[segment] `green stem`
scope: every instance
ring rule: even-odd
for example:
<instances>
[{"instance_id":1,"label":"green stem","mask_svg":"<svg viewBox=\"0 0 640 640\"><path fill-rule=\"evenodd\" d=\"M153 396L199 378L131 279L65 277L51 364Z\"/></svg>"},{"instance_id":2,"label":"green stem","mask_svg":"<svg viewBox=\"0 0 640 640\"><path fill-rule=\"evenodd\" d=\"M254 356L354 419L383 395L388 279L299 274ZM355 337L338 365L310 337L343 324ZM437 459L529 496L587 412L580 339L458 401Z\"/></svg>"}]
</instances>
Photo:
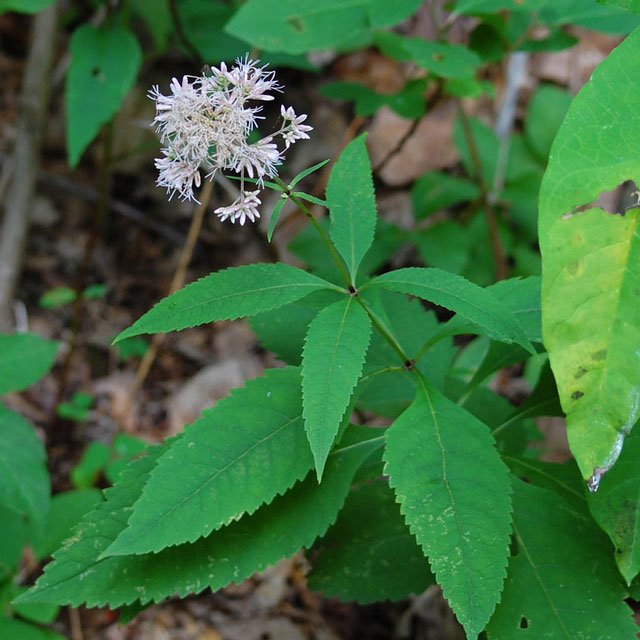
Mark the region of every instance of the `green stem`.
<instances>
[{"instance_id":1,"label":"green stem","mask_svg":"<svg viewBox=\"0 0 640 640\"><path fill-rule=\"evenodd\" d=\"M309 219L316 229L324 242L338 267L342 276L345 281L350 292L355 291L353 283L341 257L337 252L329 237L321 226L300 198L294 195L290 188L277 176L274 179L284 192Z\"/></svg>"},{"instance_id":2,"label":"green stem","mask_svg":"<svg viewBox=\"0 0 640 640\"><path fill-rule=\"evenodd\" d=\"M409 358L400 345L390 333L385 329L377 318L375 314L362 299L361 297L355 296L357 301L363 308L369 317L373 325L376 329L400 357L402 359L405 370L413 368L413 361Z\"/></svg>"}]
</instances>

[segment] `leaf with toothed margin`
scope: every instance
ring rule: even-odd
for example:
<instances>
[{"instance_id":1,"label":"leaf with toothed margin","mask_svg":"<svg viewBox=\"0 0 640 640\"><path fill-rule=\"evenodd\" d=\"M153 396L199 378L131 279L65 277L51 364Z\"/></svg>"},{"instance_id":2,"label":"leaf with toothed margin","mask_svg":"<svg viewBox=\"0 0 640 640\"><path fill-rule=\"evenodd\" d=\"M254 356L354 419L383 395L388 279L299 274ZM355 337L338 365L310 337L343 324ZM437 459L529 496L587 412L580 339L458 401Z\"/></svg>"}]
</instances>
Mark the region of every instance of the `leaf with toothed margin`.
<instances>
[{"instance_id":1,"label":"leaf with toothed margin","mask_svg":"<svg viewBox=\"0 0 640 640\"><path fill-rule=\"evenodd\" d=\"M181 597L209 588L216 590L232 582L236 583L313 543L334 522L349 490L354 474L363 461L383 443L380 436L365 440L359 437L353 442L330 453L321 485L312 474L271 503L196 542L166 549L156 554L99 558L124 527L131 503L141 491L156 454L153 448L150 455L133 463L117 485L106 492L107 500L83 520L73 537L54 557L34 586L17 600L21 602L51 602L94 607L108 605L113 608L138 601L143 605L176 594Z\"/></svg>"},{"instance_id":2,"label":"leaf with toothed margin","mask_svg":"<svg viewBox=\"0 0 640 640\"><path fill-rule=\"evenodd\" d=\"M343 258L352 281L355 282L360 262L373 243L376 225L376 204L371 167L363 134L347 145L332 168L326 190L326 199L331 219L330 236L337 250Z\"/></svg>"},{"instance_id":3,"label":"leaf with toothed margin","mask_svg":"<svg viewBox=\"0 0 640 640\"><path fill-rule=\"evenodd\" d=\"M610 554L610 547L604 535L583 510L577 510L555 492L525 483L512 477L514 511L513 515L514 553L510 559L502 598L486 629L489 640L514 640L536 638L571 640L633 640L639 630L633 620L631 609L624 604L625 593ZM567 539L571 544L562 544Z\"/></svg>"},{"instance_id":4,"label":"leaf with toothed margin","mask_svg":"<svg viewBox=\"0 0 640 640\"><path fill-rule=\"evenodd\" d=\"M207 410L159 460L133 510L126 527L103 555L124 555L157 552L166 547L194 541L256 509L287 490L307 474L313 462L302 424L301 380L298 368L266 370L265 376L249 381L244 388L237 389L211 409Z\"/></svg>"},{"instance_id":5,"label":"leaf with toothed margin","mask_svg":"<svg viewBox=\"0 0 640 640\"><path fill-rule=\"evenodd\" d=\"M480 331L492 338L508 343L515 342L521 345L531 353L536 354L523 327L513 313L487 289L480 287L460 276L435 268L408 267L388 272L371 280L365 287L380 287L416 296L451 310L477 326Z\"/></svg>"},{"instance_id":6,"label":"leaf with toothed margin","mask_svg":"<svg viewBox=\"0 0 640 640\"><path fill-rule=\"evenodd\" d=\"M318 290L325 289L341 290L337 286L293 266L282 263L257 263L230 268L210 274L176 291L159 302L132 325L117 336L114 342L139 334L165 332L187 328L218 320L239 318L253 315L288 304Z\"/></svg>"},{"instance_id":7,"label":"leaf with toothed margin","mask_svg":"<svg viewBox=\"0 0 640 640\"><path fill-rule=\"evenodd\" d=\"M475 638L485 626L500 599L509 552L511 501L508 469L501 461L487 426L443 395L420 376L415 401L387 430L387 442L384 456L385 470L396 493L408 526L423 549L450 605L470 638Z\"/></svg>"},{"instance_id":8,"label":"leaf with toothed margin","mask_svg":"<svg viewBox=\"0 0 640 640\"><path fill-rule=\"evenodd\" d=\"M603 191L617 188L624 180L640 180L640 113L635 104L640 87L640 28L636 30L598 66L589 81L576 96L553 143L539 198L539 238L543 267L542 290L542 316L543 338L557 383L561 404L567 416L567 432L570 446L582 473L592 490L596 490L601 477L615 462L622 448L624 439L640 415L640 306L637 301L640 290L640 232L638 228L639 208L629 209L621 215L613 215L598 207L590 207Z\"/></svg>"},{"instance_id":9,"label":"leaf with toothed margin","mask_svg":"<svg viewBox=\"0 0 640 640\"><path fill-rule=\"evenodd\" d=\"M371 323L365 311L353 296L349 296L321 310L309 326L303 351L302 364L302 385L304 425L313 455L318 478L322 477L324 465L362 370L371 334Z\"/></svg>"}]
</instances>

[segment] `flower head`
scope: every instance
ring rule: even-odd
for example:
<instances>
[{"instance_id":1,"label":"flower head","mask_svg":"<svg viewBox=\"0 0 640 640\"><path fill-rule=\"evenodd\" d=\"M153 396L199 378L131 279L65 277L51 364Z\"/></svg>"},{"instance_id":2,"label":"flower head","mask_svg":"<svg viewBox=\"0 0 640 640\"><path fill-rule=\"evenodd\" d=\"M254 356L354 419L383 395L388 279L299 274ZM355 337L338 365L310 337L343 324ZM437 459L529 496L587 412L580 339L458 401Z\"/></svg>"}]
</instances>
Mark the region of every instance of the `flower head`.
<instances>
[{"instance_id":1,"label":"flower head","mask_svg":"<svg viewBox=\"0 0 640 640\"><path fill-rule=\"evenodd\" d=\"M162 94L157 86L152 87L148 95L156 104L156 114L153 123L163 145L162 156L154 161L159 173L157 185L167 188L170 199L176 192L181 199L197 201L193 190L201 184L201 170L205 171L206 178L212 179L218 170L230 170L241 174L241 195L232 205L216 209L216 213L222 220L239 221L241 225L248 219L254 222L258 217L259 191L245 191L244 176L256 179L261 187L265 176L274 177L283 159L283 150L279 150L276 140L280 136L286 150L297 140L309 138L308 132L313 128L304 124L307 115L296 115L292 108L281 106L282 125L278 131L250 144L247 139L257 125L262 107L254 103L274 100L273 91L282 91L273 72L246 57L239 60L229 69L224 62L201 76L184 76L180 82L176 77L171 80L169 96Z\"/></svg>"}]
</instances>

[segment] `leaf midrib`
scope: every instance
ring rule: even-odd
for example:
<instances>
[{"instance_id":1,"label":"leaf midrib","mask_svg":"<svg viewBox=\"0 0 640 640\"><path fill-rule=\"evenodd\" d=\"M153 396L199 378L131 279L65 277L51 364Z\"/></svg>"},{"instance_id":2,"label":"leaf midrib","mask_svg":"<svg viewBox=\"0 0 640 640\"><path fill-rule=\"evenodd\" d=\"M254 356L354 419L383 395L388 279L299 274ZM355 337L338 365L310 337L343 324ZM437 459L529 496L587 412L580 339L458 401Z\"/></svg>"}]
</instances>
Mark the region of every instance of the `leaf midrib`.
<instances>
[{"instance_id":1,"label":"leaf midrib","mask_svg":"<svg viewBox=\"0 0 640 640\"><path fill-rule=\"evenodd\" d=\"M130 538L127 542L128 545L150 531L166 518L196 495L205 490L219 475L238 462L257 446L267 441L298 420L302 418L302 414L299 414L261 439L256 441L239 456L232 460L219 470L205 482L175 504L158 519L140 531L137 535ZM220 527L220 525L217 527L213 526L208 532L200 534L195 538L181 542L177 542L167 545L168 547L175 546L184 542L192 542L207 535L212 531ZM252 513L247 510L246 513ZM146 551L142 553L147 553L150 551Z\"/></svg>"}]
</instances>

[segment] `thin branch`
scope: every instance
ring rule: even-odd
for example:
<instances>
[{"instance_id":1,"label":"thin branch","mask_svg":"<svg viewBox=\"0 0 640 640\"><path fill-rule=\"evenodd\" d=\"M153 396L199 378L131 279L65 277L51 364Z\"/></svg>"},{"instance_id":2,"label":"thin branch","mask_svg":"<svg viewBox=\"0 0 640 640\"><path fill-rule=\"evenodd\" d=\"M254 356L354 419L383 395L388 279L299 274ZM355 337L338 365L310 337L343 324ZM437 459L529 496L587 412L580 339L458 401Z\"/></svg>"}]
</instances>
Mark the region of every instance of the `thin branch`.
<instances>
[{"instance_id":1,"label":"thin branch","mask_svg":"<svg viewBox=\"0 0 640 640\"><path fill-rule=\"evenodd\" d=\"M34 17L32 39L27 61L20 103L17 137L12 159L13 173L11 183L8 187L4 213L0 230L0 331L9 331L13 324L11 308L22 265L27 234L31 216L41 143L48 103L50 70L52 63L57 22L57 3L54 3Z\"/></svg>"}]
</instances>

